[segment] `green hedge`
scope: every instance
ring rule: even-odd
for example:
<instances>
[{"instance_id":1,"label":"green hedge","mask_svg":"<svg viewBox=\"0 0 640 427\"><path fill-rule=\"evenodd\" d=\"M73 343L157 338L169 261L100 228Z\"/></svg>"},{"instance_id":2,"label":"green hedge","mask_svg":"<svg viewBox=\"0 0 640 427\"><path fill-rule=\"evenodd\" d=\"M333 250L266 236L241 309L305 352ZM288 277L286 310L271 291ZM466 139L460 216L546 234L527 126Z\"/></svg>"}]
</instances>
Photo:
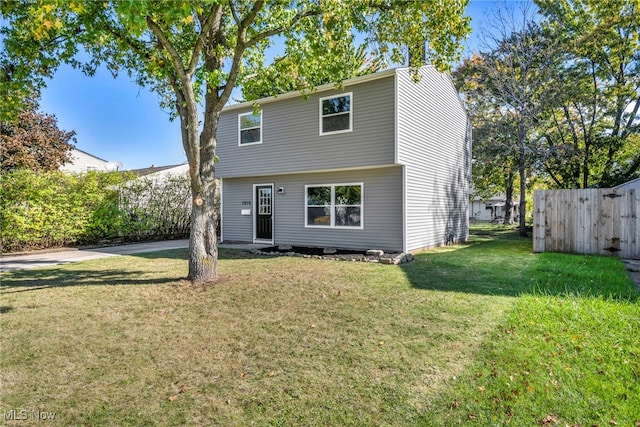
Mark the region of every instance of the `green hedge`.
<instances>
[{"instance_id":1,"label":"green hedge","mask_svg":"<svg viewBox=\"0 0 640 427\"><path fill-rule=\"evenodd\" d=\"M191 194L189 180L186 175L167 175L156 178L145 177L129 181L120 186L118 193L119 219L119 228L122 235L127 236L129 240L144 240L152 238L163 238L188 235L190 230Z\"/></svg>"},{"instance_id":2,"label":"green hedge","mask_svg":"<svg viewBox=\"0 0 640 427\"><path fill-rule=\"evenodd\" d=\"M135 179L122 173L91 172L84 174L66 174L58 171L43 173L35 173L26 169L1 174L2 184L0 188L0 221L3 252L10 252L82 244L95 244L105 241L131 241L156 238L181 237L189 233L190 197L189 184L186 177L171 177L158 181L143 179Z\"/></svg>"}]
</instances>

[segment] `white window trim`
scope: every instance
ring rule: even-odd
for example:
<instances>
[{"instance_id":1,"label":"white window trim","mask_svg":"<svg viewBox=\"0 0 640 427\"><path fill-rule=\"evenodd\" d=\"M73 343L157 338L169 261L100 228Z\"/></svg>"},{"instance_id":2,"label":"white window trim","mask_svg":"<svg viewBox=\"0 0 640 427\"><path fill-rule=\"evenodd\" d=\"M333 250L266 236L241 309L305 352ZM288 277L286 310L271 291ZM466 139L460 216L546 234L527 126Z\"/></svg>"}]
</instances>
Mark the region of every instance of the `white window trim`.
<instances>
[{"instance_id":1,"label":"white window trim","mask_svg":"<svg viewBox=\"0 0 640 427\"><path fill-rule=\"evenodd\" d=\"M337 134L351 132L353 131L353 109L354 111L353 102L353 92L348 92L319 98L319 136ZM349 128L347 129L327 132L323 132L323 113L322 104L324 100L341 97L348 95L350 99L349 122ZM338 113L341 114L346 114L344 113Z\"/></svg>"},{"instance_id":2,"label":"white window trim","mask_svg":"<svg viewBox=\"0 0 640 427\"><path fill-rule=\"evenodd\" d=\"M263 113L261 109L259 113L260 122L259 126L243 129L241 127L241 118L244 116L249 116L254 115L255 112L250 112L238 114L238 146L241 147L262 144L263 138ZM247 143L242 144L241 132L244 130L250 130L253 129L260 129L260 140L255 142Z\"/></svg>"},{"instance_id":3,"label":"white window trim","mask_svg":"<svg viewBox=\"0 0 640 427\"><path fill-rule=\"evenodd\" d=\"M357 182L355 183L343 183L321 184L315 184L305 185L304 198L304 224L305 228L326 229L364 230L364 182ZM360 226L339 226L335 225L335 186L361 186L360 217ZM330 225L308 225L308 187L331 187L330 216Z\"/></svg>"}]
</instances>

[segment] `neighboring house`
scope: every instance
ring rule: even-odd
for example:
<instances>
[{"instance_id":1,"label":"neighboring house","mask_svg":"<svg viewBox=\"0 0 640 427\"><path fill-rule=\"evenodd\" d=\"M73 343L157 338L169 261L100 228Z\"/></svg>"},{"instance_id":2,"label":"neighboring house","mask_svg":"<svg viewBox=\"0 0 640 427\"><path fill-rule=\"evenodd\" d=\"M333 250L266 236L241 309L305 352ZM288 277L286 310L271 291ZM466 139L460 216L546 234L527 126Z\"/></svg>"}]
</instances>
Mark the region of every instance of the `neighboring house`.
<instances>
[{"instance_id":1,"label":"neighboring house","mask_svg":"<svg viewBox=\"0 0 640 427\"><path fill-rule=\"evenodd\" d=\"M138 178L145 177L156 180L159 179L163 179L167 177L181 175L187 176L188 174L189 167L187 163L182 164L162 166L157 166L153 165L149 168L133 169L126 172L131 173L137 176Z\"/></svg>"},{"instance_id":2,"label":"neighboring house","mask_svg":"<svg viewBox=\"0 0 640 427\"><path fill-rule=\"evenodd\" d=\"M93 155L74 147L71 153L71 161L61 166L60 170L67 172L76 172L76 173L92 171L116 171L122 169L122 163L115 161L110 162Z\"/></svg>"},{"instance_id":3,"label":"neighboring house","mask_svg":"<svg viewBox=\"0 0 640 427\"><path fill-rule=\"evenodd\" d=\"M613 187L613 189L622 189L626 190L629 189L633 189L640 190L640 178L637 178L630 181L624 183L617 186Z\"/></svg>"},{"instance_id":4,"label":"neighboring house","mask_svg":"<svg viewBox=\"0 0 640 427\"><path fill-rule=\"evenodd\" d=\"M471 160L471 127L466 111L450 78L427 65L419 70L419 82L415 82L409 69L394 69L345 81L341 90L332 85L322 86L305 100L298 91L256 101L259 111L249 102L225 107L219 120L216 174L222 181L222 240L255 242L268 244L410 251L466 240L468 236L468 194Z\"/></svg>"},{"instance_id":5,"label":"neighboring house","mask_svg":"<svg viewBox=\"0 0 640 427\"><path fill-rule=\"evenodd\" d=\"M504 220L506 208L506 199L505 195L497 195L487 199L485 199L478 197L473 197L471 201L469 215L471 220L491 222ZM515 196L511 203L511 219L513 222L517 222L519 215L519 197Z\"/></svg>"}]
</instances>

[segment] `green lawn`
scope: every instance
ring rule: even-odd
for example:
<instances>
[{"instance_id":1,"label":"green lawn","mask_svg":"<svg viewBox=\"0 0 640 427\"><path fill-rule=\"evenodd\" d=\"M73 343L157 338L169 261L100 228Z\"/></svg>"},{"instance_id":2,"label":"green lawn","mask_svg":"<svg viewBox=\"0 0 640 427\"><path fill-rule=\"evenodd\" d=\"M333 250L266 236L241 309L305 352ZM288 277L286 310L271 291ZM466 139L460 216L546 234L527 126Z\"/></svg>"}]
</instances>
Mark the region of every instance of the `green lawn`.
<instances>
[{"instance_id":1,"label":"green lawn","mask_svg":"<svg viewBox=\"0 0 640 427\"><path fill-rule=\"evenodd\" d=\"M558 254L532 254L530 240L517 238L513 231L496 229L477 230L468 244L421 253L413 263L400 266L294 258L260 258L237 251L221 251L220 282L209 289L194 289L181 279L186 276L186 252L181 250L106 259L3 274L1 293L0 408L8 425L252 425L503 425L636 426L640 419L640 306L637 292L618 259ZM43 422L35 418L55 412L55 421ZM14 415L26 420L6 420Z\"/></svg>"}]
</instances>

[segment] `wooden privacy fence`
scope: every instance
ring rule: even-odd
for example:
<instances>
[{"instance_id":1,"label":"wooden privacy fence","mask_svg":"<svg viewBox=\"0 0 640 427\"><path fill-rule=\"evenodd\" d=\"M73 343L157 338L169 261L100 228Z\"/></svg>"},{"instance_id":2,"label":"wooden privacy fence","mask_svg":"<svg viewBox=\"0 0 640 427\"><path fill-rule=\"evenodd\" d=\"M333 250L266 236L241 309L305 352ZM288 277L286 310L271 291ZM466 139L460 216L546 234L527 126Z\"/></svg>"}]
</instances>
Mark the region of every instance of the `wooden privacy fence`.
<instances>
[{"instance_id":1,"label":"wooden privacy fence","mask_svg":"<svg viewBox=\"0 0 640 427\"><path fill-rule=\"evenodd\" d=\"M633 258L640 259L640 191L633 189L577 189L573 190L539 190L534 192L533 235L533 252L566 252L588 254L616 255L622 258Z\"/></svg>"}]
</instances>

